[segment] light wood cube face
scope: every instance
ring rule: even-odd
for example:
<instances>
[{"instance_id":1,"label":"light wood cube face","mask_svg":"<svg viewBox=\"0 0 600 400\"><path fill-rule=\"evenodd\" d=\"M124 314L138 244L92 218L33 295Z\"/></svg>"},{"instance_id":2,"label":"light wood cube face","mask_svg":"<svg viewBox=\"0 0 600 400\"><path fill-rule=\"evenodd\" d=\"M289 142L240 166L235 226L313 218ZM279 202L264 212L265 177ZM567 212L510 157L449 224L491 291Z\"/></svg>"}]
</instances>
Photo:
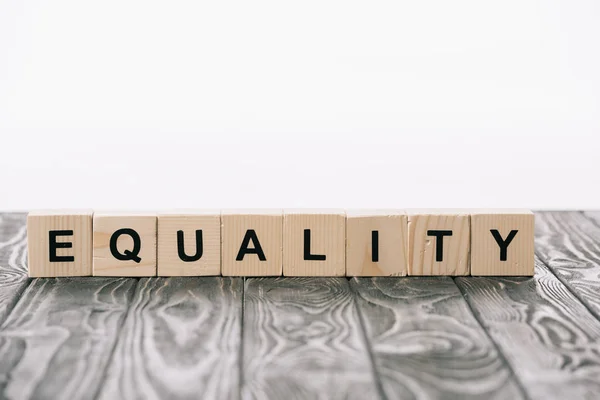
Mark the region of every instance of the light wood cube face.
<instances>
[{"instance_id":1,"label":"light wood cube face","mask_svg":"<svg viewBox=\"0 0 600 400\"><path fill-rule=\"evenodd\" d=\"M479 276L533 276L534 272L534 214L528 210L482 210L472 212L471 221L472 240L471 245L471 274Z\"/></svg>"},{"instance_id":2,"label":"light wood cube face","mask_svg":"<svg viewBox=\"0 0 600 400\"><path fill-rule=\"evenodd\" d=\"M284 217L283 272L284 276L327 276L332 277L345 275L345 243L346 217L344 211L336 210L289 210L284 212Z\"/></svg>"},{"instance_id":3,"label":"light wood cube face","mask_svg":"<svg viewBox=\"0 0 600 400\"><path fill-rule=\"evenodd\" d=\"M362 211L348 211L346 223L346 276L407 276L408 253L407 249L408 223L407 216L403 211L366 210Z\"/></svg>"},{"instance_id":4,"label":"light wood cube face","mask_svg":"<svg viewBox=\"0 0 600 400\"><path fill-rule=\"evenodd\" d=\"M162 213L158 215L158 248L157 252L158 264L158 276L215 276L221 274L221 220L220 211L206 212L184 213Z\"/></svg>"},{"instance_id":5,"label":"light wood cube face","mask_svg":"<svg viewBox=\"0 0 600 400\"><path fill-rule=\"evenodd\" d=\"M94 215L93 238L93 276L142 277L156 276L157 270L157 217L153 214L140 214L98 213Z\"/></svg>"},{"instance_id":6,"label":"light wood cube face","mask_svg":"<svg viewBox=\"0 0 600 400\"><path fill-rule=\"evenodd\" d=\"M462 276L470 274L470 260L469 256L470 246L470 237L469 214L465 212L437 210L408 210L409 257L408 274L415 276L435 276L439 275Z\"/></svg>"},{"instance_id":7,"label":"light wood cube face","mask_svg":"<svg viewBox=\"0 0 600 400\"><path fill-rule=\"evenodd\" d=\"M283 217L282 210L230 210L222 212L221 219L222 251L222 276L282 276L282 233Z\"/></svg>"},{"instance_id":8,"label":"light wood cube face","mask_svg":"<svg viewBox=\"0 0 600 400\"><path fill-rule=\"evenodd\" d=\"M28 240L28 259L29 277L92 276L92 211L65 211L36 211L29 213L27 220Z\"/></svg>"}]
</instances>

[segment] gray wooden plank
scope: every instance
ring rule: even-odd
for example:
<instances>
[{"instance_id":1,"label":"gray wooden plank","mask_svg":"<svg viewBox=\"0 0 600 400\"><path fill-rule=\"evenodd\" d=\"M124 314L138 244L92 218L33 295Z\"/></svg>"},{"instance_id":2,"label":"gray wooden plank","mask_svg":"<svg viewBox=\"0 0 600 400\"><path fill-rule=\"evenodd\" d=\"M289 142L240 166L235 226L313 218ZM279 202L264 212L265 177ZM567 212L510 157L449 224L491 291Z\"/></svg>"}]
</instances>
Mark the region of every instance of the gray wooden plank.
<instances>
[{"instance_id":1,"label":"gray wooden plank","mask_svg":"<svg viewBox=\"0 0 600 400\"><path fill-rule=\"evenodd\" d=\"M135 281L130 279L84 277L86 278L67 278L35 279L27 288L0 330L0 398L19 399L93 398L102 380L102 372L107 364L117 338L118 330L125 314Z\"/></svg>"},{"instance_id":2,"label":"gray wooden plank","mask_svg":"<svg viewBox=\"0 0 600 400\"><path fill-rule=\"evenodd\" d=\"M583 214L589 219L593 221L596 225L600 227L600 211L596 210L594 211L582 211Z\"/></svg>"},{"instance_id":3,"label":"gray wooden plank","mask_svg":"<svg viewBox=\"0 0 600 400\"><path fill-rule=\"evenodd\" d=\"M477 317L497 344L523 385L529 397L535 399L599 398L600 392L600 323L576 297L537 258L535 278L518 277L510 278L474 277L456 278L456 282L463 291Z\"/></svg>"},{"instance_id":4,"label":"gray wooden plank","mask_svg":"<svg viewBox=\"0 0 600 400\"><path fill-rule=\"evenodd\" d=\"M380 395L352 293L345 278L258 278L246 280L244 299L243 360L242 394L245 399L272 399L295 398L326 399L375 399Z\"/></svg>"},{"instance_id":5,"label":"gray wooden plank","mask_svg":"<svg viewBox=\"0 0 600 400\"><path fill-rule=\"evenodd\" d=\"M414 277L410 278L352 278L351 285L357 293L357 301L371 347L376 368L382 383L383 389L388 399L472 399L484 397L490 399L522 399L522 392L512 373L490 339L475 318L454 282L448 277Z\"/></svg>"},{"instance_id":6,"label":"gray wooden plank","mask_svg":"<svg viewBox=\"0 0 600 400\"><path fill-rule=\"evenodd\" d=\"M239 397L239 374L243 285L242 278L204 277L182 277L178 278L149 278L140 280L136 289L133 302L124 325L99 398L108 400L121 399L190 399L194 398L219 399L235 399Z\"/></svg>"},{"instance_id":7,"label":"gray wooden plank","mask_svg":"<svg viewBox=\"0 0 600 400\"><path fill-rule=\"evenodd\" d=\"M551 270L596 316L600 318L600 228L580 212L536 212L536 253L540 258Z\"/></svg>"},{"instance_id":8,"label":"gray wooden plank","mask_svg":"<svg viewBox=\"0 0 600 400\"><path fill-rule=\"evenodd\" d=\"M0 213L0 325L5 319L28 283L26 262L27 254L26 214L22 213Z\"/></svg>"}]
</instances>

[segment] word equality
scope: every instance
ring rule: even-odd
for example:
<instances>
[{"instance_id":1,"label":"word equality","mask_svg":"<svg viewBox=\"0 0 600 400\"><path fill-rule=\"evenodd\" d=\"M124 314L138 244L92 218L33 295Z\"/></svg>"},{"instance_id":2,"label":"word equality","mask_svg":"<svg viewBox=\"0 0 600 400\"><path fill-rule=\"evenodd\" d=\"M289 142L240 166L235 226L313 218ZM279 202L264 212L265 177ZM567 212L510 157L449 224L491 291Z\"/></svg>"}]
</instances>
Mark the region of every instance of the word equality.
<instances>
[{"instance_id":1,"label":"word equality","mask_svg":"<svg viewBox=\"0 0 600 400\"><path fill-rule=\"evenodd\" d=\"M30 212L28 216L28 241L29 273L30 277L95 276L140 277L145 276L386 276L468 275L491 276L531 276L534 272L534 214L528 210L512 209L458 210L431 209L409 210L368 210L352 211L307 209L303 210L259 210L187 211L152 214L62 210Z\"/></svg>"}]
</instances>

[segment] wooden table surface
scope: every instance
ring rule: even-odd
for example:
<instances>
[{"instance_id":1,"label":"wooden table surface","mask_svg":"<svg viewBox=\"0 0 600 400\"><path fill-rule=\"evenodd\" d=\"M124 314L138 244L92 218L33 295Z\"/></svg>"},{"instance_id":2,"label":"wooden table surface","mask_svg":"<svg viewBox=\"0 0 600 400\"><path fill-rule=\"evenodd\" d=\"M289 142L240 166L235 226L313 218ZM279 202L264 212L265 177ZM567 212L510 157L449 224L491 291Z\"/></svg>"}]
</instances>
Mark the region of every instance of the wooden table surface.
<instances>
[{"instance_id":1,"label":"wooden table surface","mask_svg":"<svg viewBox=\"0 0 600 400\"><path fill-rule=\"evenodd\" d=\"M534 278L429 277L417 278L232 278L210 277L186 278L89 278L28 279L26 275L26 214L0 214L0 398L19 399L158 399L162 398L245 399L425 399L429 398L460 399L600 399L600 212L541 212L536 215L536 273Z\"/></svg>"}]
</instances>

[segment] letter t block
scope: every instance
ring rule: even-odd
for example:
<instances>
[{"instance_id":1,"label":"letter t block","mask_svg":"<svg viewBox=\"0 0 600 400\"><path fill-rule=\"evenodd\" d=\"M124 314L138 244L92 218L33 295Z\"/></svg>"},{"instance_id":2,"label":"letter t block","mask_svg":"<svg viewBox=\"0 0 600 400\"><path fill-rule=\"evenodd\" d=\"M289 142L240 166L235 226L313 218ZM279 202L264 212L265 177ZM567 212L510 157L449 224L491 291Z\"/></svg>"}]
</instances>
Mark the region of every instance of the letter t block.
<instances>
[{"instance_id":1,"label":"letter t block","mask_svg":"<svg viewBox=\"0 0 600 400\"><path fill-rule=\"evenodd\" d=\"M490 209L488 210L476 210L471 213L472 246L471 257L471 275L484 276L534 276L534 214L530 210L512 209Z\"/></svg>"},{"instance_id":2,"label":"letter t block","mask_svg":"<svg viewBox=\"0 0 600 400\"><path fill-rule=\"evenodd\" d=\"M92 211L84 210L80 211L66 210L53 210L51 211L36 211L30 212L27 219L28 241L28 265L30 277L92 276Z\"/></svg>"}]
</instances>

